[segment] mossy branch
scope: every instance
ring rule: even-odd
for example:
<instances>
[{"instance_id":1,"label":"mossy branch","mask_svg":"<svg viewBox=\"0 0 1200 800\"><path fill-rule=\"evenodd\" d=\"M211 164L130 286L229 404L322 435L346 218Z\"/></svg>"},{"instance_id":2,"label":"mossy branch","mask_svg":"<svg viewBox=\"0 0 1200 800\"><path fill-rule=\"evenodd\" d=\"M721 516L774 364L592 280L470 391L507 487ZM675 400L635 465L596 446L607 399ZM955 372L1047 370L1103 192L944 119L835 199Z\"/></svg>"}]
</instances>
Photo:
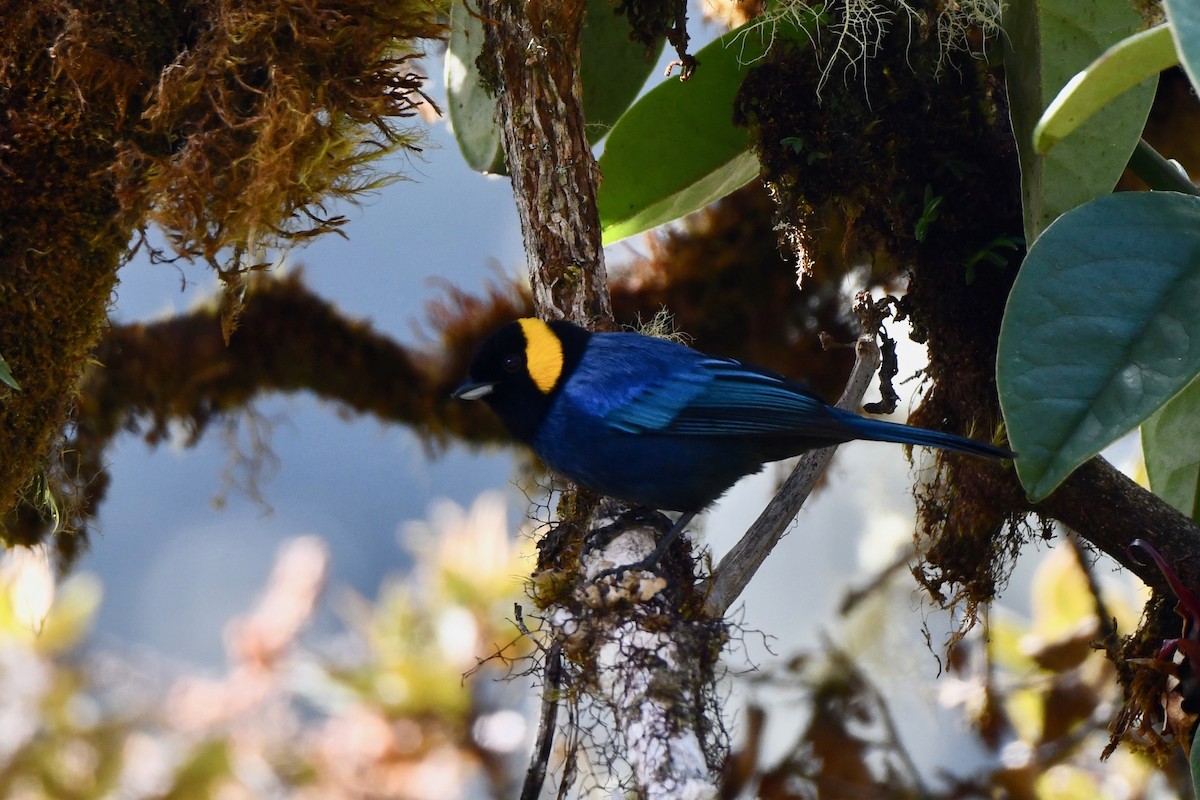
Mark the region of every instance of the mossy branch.
<instances>
[{"instance_id":1,"label":"mossy branch","mask_svg":"<svg viewBox=\"0 0 1200 800\"><path fill-rule=\"evenodd\" d=\"M369 162L398 147L416 148L420 138L399 122L429 100L420 91L422 79L409 66L419 40L443 35L437 7L423 0L316 0L306 3L130 0L32 3L4 0L0 7L0 216L0 349L21 389L0 396L0 435L6 446L0 465L0 517L58 468L52 450L76 395L79 377L102 333L119 267L129 255L129 242L152 221L163 229L179 257L211 263L235 288L245 267L267 246L289 243L338 228L342 220L324 212L331 198L352 198L389 177L368 170ZM226 334L231 330L236 307L227 307Z\"/></svg>"}]
</instances>

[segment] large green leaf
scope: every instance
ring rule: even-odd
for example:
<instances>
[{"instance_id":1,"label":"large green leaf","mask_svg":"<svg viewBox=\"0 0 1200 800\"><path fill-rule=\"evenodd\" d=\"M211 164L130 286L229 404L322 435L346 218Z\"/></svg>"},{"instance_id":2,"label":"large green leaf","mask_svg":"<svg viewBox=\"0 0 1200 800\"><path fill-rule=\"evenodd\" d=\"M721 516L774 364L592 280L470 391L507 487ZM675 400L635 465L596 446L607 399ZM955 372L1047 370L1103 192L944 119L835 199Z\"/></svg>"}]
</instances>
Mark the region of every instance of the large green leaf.
<instances>
[{"instance_id":1,"label":"large green leaf","mask_svg":"<svg viewBox=\"0 0 1200 800\"><path fill-rule=\"evenodd\" d=\"M1123 93L1145 80L1178 63L1179 59L1170 26L1160 25L1126 38L1111 47L1083 71L1075 75L1053 100L1037 124L1033 133L1033 145L1042 154Z\"/></svg>"},{"instance_id":2,"label":"large green leaf","mask_svg":"<svg viewBox=\"0 0 1200 800\"><path fill-rule=\"evenodd\" d=\"M1061 216L1031 247L1009 297L1000 336L997 371L1000 398L1011 444L1020 455L1015 464L1030 499L1038 500L1049 494L1073 469L1142 422L1191 382L1200 370L1200 197L1168 192L1109 194Z\"/></svg>"},{"instance_id":3,"label":"large green leaf","mask_svg":"<svg viewBox=\"0 0 1200 800\"><path fill-rule=\"evenodd\" d=\"M1194 86L1200 86L1200 5L1194 0L1164 0L1168 19L1182 64Z\"/></svg>"},{"instance_id":4,"label":"large green leaf","mask_svg":"<svg viewBox=\"0 0 1200 800\"><path fill-rule=\"evenodd\" d=\"M1154 94L1156 79L1147 79L1103 108L1044 156L1034 151L1032 135L1035 125L1052 99L1076 75L1113 44L1140 29L1142 22L1126 0L1094 0L1085 4L1074 0L1013 0L1006 5L1003 18L1005 70L1012 123L1020 157L1026 241L1033 242L1047 225L1065 211L1113 189L1142 131Z\"/></svg>"},{"instance_id":5,"label":"large green leaf","mask_svg":"<svg viewBox=\"0 0 1200 800\"><path fill-rule=\"evenodd\" d=\"M1200 412L1200 381L1194 381L1143 424L1141 429L1144 457L1152 491L1182 513L1200 522Z\"/></svg>"},{"instance_id":6,"label":"large green leaf","mask_svg":"<svg viewBox=\"0 0 1200 800\"><path fill-rule=\"evenodd\" d=\"M580 70L586 131L589 143L594 144L604 137L634 100L653 68L662 44L660 39L657 51L648 54L643 46L631 40L629 20L616 14L608 0L589 0L580 44L581 54ZM487 173L506 173L494 98L487 89L476 64L483 44L483 23L468 10L468 0L457 0L451 4L451 33L445 60L445 75L448 111L455 135L466 162L475 170Z\"/></svg>"},{"instance_id":7,"label":"large green leaf","mask_svg":"<svg viewBox=\"0 0 1200 800\"><path fill-rule=\"evenodd\" d=\"M663 46L662 38L652 54L647 54L644 47L630 38L630 23L625 16L615 14L610 0L589 0L581 44L581 81L588 142L594 144L605 137L634 101L654 69Z\"/></svg>"},{"instance_id":8,"label":"large green leaf","mask_svg":"<svg viewBox=\"0 0 1200 800\"><path fill-rule=\"evenodd\" d=\"M781 19L777 26L754 22L729 32L696 53L699 66L689 81L666 80L646 94L623 115L609 137L599 163L602 179L598 198L604 242L610 243L678 218L728 194L754 178L760 170L756 159L750 151L750 131L733 125L733 100L745 76L770 46L784 46L784 41L808 44L815 22L811 16L798 23Z\"/></svg>"},{"instance_id":9,"label":"large green leaf","mask_svg":"<svg viewBox=\"0 0 1200 800\"><path fill-rule=\"evenodd\" d=\"M469 10L467 0L455 0L450 7L450 36L444 61L444 76L447 94L447 110L452 129L464 159L473 170L486 173L504 173L504 157L502 152L494 98L485 86L476 63L482 49L484 31L482 21Z\"/></svg>"}]
</instances>

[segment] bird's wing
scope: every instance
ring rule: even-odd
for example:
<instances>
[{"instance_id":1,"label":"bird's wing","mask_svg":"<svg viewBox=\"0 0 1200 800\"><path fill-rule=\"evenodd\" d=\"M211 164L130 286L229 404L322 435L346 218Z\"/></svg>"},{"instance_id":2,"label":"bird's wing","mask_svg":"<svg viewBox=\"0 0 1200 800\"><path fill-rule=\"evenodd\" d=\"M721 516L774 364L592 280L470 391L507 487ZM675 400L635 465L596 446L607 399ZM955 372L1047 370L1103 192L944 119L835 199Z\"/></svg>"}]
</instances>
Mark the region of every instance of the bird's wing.
<instances>
[{"instance_id":1,"label":"bird's wing","mask_svg":"<svg viewBox=\"0 0 1200 800\"><path fill-rule=\"evenodd\" d=\"M606 414L606 421L618 429L633 433L666 433L701 436L737 435L748 436L778 434L822 435L839 424L825 403L798 385L774 373L727 359L706 358L681 369L662 375Z\"/></svg>"}]
</instances>

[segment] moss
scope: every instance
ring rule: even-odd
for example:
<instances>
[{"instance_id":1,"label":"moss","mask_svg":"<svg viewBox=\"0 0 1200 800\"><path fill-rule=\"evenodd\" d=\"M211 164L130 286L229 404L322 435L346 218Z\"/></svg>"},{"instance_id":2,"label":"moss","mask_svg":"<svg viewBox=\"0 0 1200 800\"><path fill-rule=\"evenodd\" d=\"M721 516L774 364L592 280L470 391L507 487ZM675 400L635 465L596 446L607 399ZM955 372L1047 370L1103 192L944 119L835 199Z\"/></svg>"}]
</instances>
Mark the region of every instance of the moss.
<instances>
[{"instance_id":1,"label":"moss","mask_svg":"<svg viewBox=\"0 0 1200 800\"><path fill-rule=\"evenodd\" d=\"M989 440L1004 439L994 384L995 347L1004 304L1021 253L1008 250L1009 266L997 267L976 258L1000 240L1021 237L1018 169L998 80L982 63L941 48L935 30L898 27L882 34L876 49L840 81L834 76L824 84L826 55L779 47L748 77L739 96L739 117L753 129L783 244L796 255L803 286L825 286L866 270L869 282L888 282L906 274L909 288L901 308L912 319L914 337L928 345L927 391L910 423ZM1029 530L1009 523L1028 508L999 465L939 453L934 477L918 489L919 539L929 545L921 578L937 600L964 600L968 611L992 598Z\"/></svg>"},{"instance_id":2,"label":"moss","mask_svg":"<svg viewBox=\"0 0 1200 800\"><path fill-rule=\"evenodd\" d=\"M8 183L0 201L0 347L23 389L0 402L0 429L7 448L0 469L0 508L8 509L40 470L70 406L76 381L106 322L106 309L131 230L117 221L119 207L105 166L112 163L116 141L129 130L141 108L134 101L116 102L150 85L158 69L150 57L133 60L125 50L130 19L155 19L146 2L132 0L93 7L54 2L30 4L10 3L0 33L0 85L4 86L6 145L0 153L0 170Z\"/></svg>"},{"instance_id":3,"label":"moss","mask_svg":"<svg viewBox=\"0 0 1200 800\"><path fill-rule=\"evenodd\" d=\"M81 372L107 323L107 306L134 233L152 221L164 227L179 256L205 259L236 285L251 253L335 229L342 221L322 211L332 197L353 197L381 180L367 170L369 162L398 147L416 147L417 139L397 123L421 103L420 79L408 66L416 38L441 36L436 7L421 0L323 0L317 3L227 2L216 0L52 0L36 3L0 2L0 127L0 175L6 183L0 201L0 351L23 389L0 396L0 433L7 447L0 468L0 512L7 513L24 491L32 501L34 475L67 480L61 460L49 454L67 419Z\"/></svg>"},{"instance_id":4,"label":"moss","mask_svg":"<svg viewBox=\"0 0 1200 800\"><path fill-rule=\"evenodd\" d=\"M686 3L681 0L616 0L613 4L616 13L626 16L631 26L630 39L645 47L647 58L653 58L664 38L671 42L681 60L685 59L688 40L686 25Z\"/></svg>"},{"instance_id":5,"label":"moss","mask_svg":"<svg viewBox=\"0 0 1200 800\"><path fill-rule=\"evenodd\" d=\"M167 231L177 252L234 270L243 266L236 256L254 249L301 239L337 228L344 220L324 214L324 205L336 197L354 197L387 179L367 170L371 162L401 146L419 150L419 137L398 121L414 116L425 97L420 92L422 78L409 64L418 53L413 40L442 36L434 4L421 0L325 0L320 3L279 3L268 0L250 0L241 3L195 2L188 46L161 76L148 97L143 126L119 153L114 173L124 209L141 225L149 208L149 219ZM235 257L221 261L230 248Z\"/></svg>"},{"instance_id":6,"label":"moss","mask_svg":"<svg viewBox=\"0 0 1200 800\"><path fill-rule=\"evenodd\" d=\"M306 391L339 404L346 412L367 413L380 420L404 422L415 427L432 449L438 447L451 433L474 442L500 441L505 435L493 415L449 399L450 392L464 373L475 339L463 340L457 350L443 355L406 348L360 321L349 319L306 288L298 274L282 279L254 276L240 301L243 323L226 343L220 323L232 299L224 296L182 315L153 323L118 326L107 331L85 371L73 417L57 466L57 496L72 500L63 511L70 529L84 533L108 488L105 452L118 433L136 431L151 445L165 440L170 429L187 431L192 445L216 422L243 412L257 395L271 391ZM24 542L36 542L45 532L50 520L26 504L5 520L9 537Z\"/></svg>"}]
</instances>

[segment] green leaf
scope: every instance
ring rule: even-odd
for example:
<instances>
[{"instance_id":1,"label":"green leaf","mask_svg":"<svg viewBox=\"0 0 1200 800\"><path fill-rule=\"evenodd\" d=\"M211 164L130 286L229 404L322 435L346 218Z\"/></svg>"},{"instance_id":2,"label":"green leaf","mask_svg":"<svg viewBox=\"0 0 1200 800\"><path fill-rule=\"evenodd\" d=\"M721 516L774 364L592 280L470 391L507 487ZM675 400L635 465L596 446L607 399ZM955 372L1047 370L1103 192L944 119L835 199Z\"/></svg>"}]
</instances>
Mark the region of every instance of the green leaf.
<instances>
[{"instance_id":1,"label":"green leaf","mask_svg":"<svg viewBox=\"0 0 1200 800\"><path fill-rule=\"evenodd\" d=\"M464 159L471 168L479 172L506 174L499 129L495 116L496 104L493 96L485 87L476 63L483 46L484 29L482 21L471 13L466 0L458 0L450 4L450 36L445 58L444 73L447 95L447 109L452 129Z\"/></svg>"},{"instance_id":2,"label":"green leaf","mask_svg":"<svg viewBox=\"0 0 1200 800\"><path fill-rule=\"evenodd\" d=\"M12 374L11 369L2 356L0 356L0 382L14 390L20 391L20 386Z\"/></svg>"},{"instance_id":3,"label":"green leaf","mask_svg":"<svg viewBox=\"0 0 1200 800\"><path fill-rule=\"evenodd\" d=\"M630 23L625 16L615 14L610 0L589 0L581 41L581 81L588 142L594 145L608 134L621 116L629 109L654 69L665 41L661 38L653 53L648 55L642 45L630 39Z\"/></svg>"},{"instance_id":4,"label":"green leaf","mask_svg":"<svg viewBox=\"0 0 1200 800\"><path fill-rule=\"evenodd\" d=\"M1005 70L1013 128L1018 148L1022 177L1022 199L1026 239L1031 244L1050 222L1073 207L1110 191L1123 171L1143 128L1154 94L1156 79L1147 79L1100 110L1045 156L1033 150L1033 129L1049 103L1076 73L1084 69L1108 47L1140 29L1141 19L1126 0L1097 0L1085 4L1074 0L1014 0L1006 5L1003 18Z\"/></svg>"},{"instance_id":5,"label":"green leaf","mask_svg":"<svg viewBox=\"0 0 1200 800\"><path fill-rule=\"evenodd\" d=\"M589 0L581 38L581 80L586 131L589 143L594 144L603 138L635 99L651 72L662 48L661 39L656 51L648 54L643 46L631 40L629 20L616 14L608 0ZM451 5L451 33L445 60L448 114L460 149L469 166L480 172L506 174L494 97L486 89L476 63L482 49L484 32L481 20L471 14L465 0L458 0Z\"/></svg>"},{"instance_id":6,"label":"green leaf","mask_svg":"<svg viewBox=\"0 0 1200 800\"><path fill-rule=\"evenodd\" d=\"M1060 217L1031 247L1010 294L1000 335L997 374L1000 397L1019 476L1032 501L1047 496L1073 469L1142 422L1191 382L1200 370L1200 197L1168 192L1124 193L1098 198Z\"/></svg>"},{"instance_id":7,"label":"green leaf","mask_svg":"<svg viewBox=\"0 0 1200 800\"><path fill-rule=\"evenodd\" d=\"M1166 13L1175 40L1175 44L1183 66L1194 86L1200 86L1200 6L1193 0L1165 0Z\"/></svg>"},{"instance_id":8,"label":"green leaf","mask_svg":"<svg viewBox=\"0 0 1200 800\"><path fill-rule=\"evenodd\" d=\"M1193 381L1142 425L1141 434L1144 457L1152 491L1182 513L1200 522L1200 412L1200 381Z\"/></svg>"},{"instance_id":9,"label":"green leaf","mask_svg":"<svg viewBox=\"0 0 1200 800\"><path fill-rule=\"evenodd\" d=\"M681 217L737 189L758 175L760 166L750 150L750 132L733 124L733 102L745 75L771 46L784 46L783 39L807 45L816 22L811 15L799 23L781 19L777 25L753 22L727 33L695 54L699 65L690 81L667 80L648 92L623 115L609 137L599 163L602 178L598 199L604 241L606 245Z\"/></svg>"},{"instance_id":10,"label":"green leaf","mask_svg":"<svg viewBox=\"0 0 1200 800\"><path fill-rule=\"evenodd\" d=\"M1056 96L1038 122L1033 133L1033 144L1038 153L1045 153L1059 141L1071 133L1081 124L1126 91L1178 63L1179 59L1169 25L1160 25L1126 38L1114 45L1084 70L1076 74Z\"/></svg>"}]
</instances>

